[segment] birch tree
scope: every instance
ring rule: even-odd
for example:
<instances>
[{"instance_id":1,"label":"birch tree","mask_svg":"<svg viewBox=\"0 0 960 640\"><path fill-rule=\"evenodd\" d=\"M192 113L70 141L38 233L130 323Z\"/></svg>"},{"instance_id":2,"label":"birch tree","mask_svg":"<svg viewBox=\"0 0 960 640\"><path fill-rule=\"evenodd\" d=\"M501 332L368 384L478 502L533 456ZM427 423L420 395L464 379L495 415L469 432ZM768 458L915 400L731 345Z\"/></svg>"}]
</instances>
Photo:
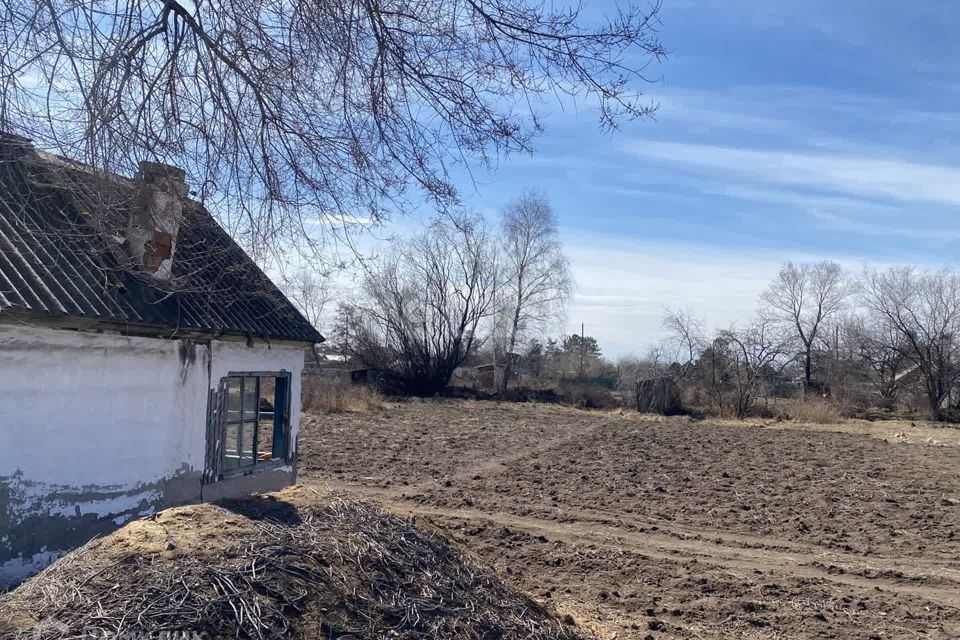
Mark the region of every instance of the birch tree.
<instances>
[{"instance_id":1,"label":"birch tree","mask_svg":"<svg viewBox=\"0 0 960 640\"><path fill-rule=\"evenodd\" d=\"M506 360L499 390L506 390L513 373L514 353L530 332L562 317L564 306L572 290L573 284L568 261L564 255L559 239L556 217L545 197L533 192L528 192L505 208L502 215L502 242L503 290L507 320Z\"/></svg>"}]
</instances>

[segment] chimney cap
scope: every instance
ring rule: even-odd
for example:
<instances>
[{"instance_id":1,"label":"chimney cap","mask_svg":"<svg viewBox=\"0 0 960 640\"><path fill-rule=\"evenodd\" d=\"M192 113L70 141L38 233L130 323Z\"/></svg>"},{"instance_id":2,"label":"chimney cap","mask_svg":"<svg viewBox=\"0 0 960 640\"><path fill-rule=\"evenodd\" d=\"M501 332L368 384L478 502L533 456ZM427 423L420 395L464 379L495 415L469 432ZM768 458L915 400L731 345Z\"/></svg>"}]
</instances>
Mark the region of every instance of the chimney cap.
<instances>
[{"instance_id":1,"label":"chimney cap","mask_svg":"<svg viewBox=\"0 0 960 640\"><path fill-rule=\"evenodd\" d=\"M186 173L184 169L171 165L151 161L141 160L138 165L139 173L139 177L144 180L151 180L159 178L168 178L180 182L185 182L186 177Z\"/></svg>"}]
</instances>

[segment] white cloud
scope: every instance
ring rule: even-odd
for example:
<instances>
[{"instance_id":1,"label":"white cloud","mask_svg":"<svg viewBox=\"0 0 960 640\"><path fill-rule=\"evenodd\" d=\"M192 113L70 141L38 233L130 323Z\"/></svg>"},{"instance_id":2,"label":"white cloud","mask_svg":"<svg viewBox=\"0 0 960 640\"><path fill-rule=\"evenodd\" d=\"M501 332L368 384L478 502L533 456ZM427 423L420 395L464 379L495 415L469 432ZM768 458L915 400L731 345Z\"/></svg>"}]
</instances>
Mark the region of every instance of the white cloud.
<instances>
[{"instance_id":1,"label":"white cloud","mask_svg":"<svg viewBox=\"0 0 960 640\"><path fill-rule=\"evenodd\" d=\"M854 198L839 196L830 196L808 192L759 188L731 187L721 185L719 186L707 186L702 189L703 193L718 195L731 198L774 204L778 204L807 209L828 209L869 211L890 216L894 216L902 210L895 205L858 198Z\"/></svg>"},{"instance_id":2,"label":"white cloud","mask_svg":"<svg viewBox=\"0 0 960 640\"><path fill-rule=\"evenodd\" d=\"M956 229L946 228L941 224L922 224L908 227L901 224L889 225L881 225L820 210L810 210L809 214L819 221L823 227L835 231L847 232L867 236L894 238L906 238L923 241L943 243L954 242L960 238L960 230Z\"/></svg>"},{"instance_id":3,"label":"white cloud","mask_svg":"<svg viewBox=\"0 0 960 640\"><path fill-rule=\"evenodd\" d=\"M374 224L374 220L368 217L340 214L332 213L323 215L312 223L317 225L340 226L369 226Z\"/></svg>"},{"instance_id":4,"label":"white cloud","mask_svg":"<svg viewBox=\"0 0 960 640\"><path fill-rule=\"evenodd\" d=\"M919 163L880 157L744 148L670 142L630 142L625 148L637 157L676 165L698 172L746 182L818 189L860 197L960 205L960 167Z\"/></svg>"},{"instance_id":5,"label":"white cloud","mask_svg":"<svg viewBox=\"0 0 960 640\"><path fill-rule=\"evenodd\" d=\"M629 353L641 353L647 345L658 343L662 336L661 323L666 307L688 309L704 318L710 327L719 328L748 319L755 310L758 296L787 257L773 253L752 255L741 251L728 251L681 244L645 243L626 244L614 236L588 236L578 233L576 239L570 239L565 246L577 283L577 291L571 303L568 315L568 332L579 331L580 323L585 323L587 333L596 337L607 355L614 358Z\"/></svg>"},{"instance_id":6,"label":"white cloud","mask_svg":"<svg viewBox=\"0 0 960 640\"><path fill-rule=\"evenodd\" d=\"M567 333L579 332L581 322L585 324L586 333L597 338L606 355L614 359L627 354L643 354L647 347L660 343L663 338L662 319L667 308L685 310L704 320L707 330L711 331L747 322L758 309L760 295L785 261L810 262L828 259L837 262L850 274L860 274L866 266L884 270L897 263L885 260L872 260L868 263L854 253L847 254L788 251L758 248L740 249L704 246L679 242L635 242L613 235L564 231L565 251L570 259L577 287L567 315ZM930 268L942 267L946 258L940 254L921 264Z\"/></svg>"}]
</instances>

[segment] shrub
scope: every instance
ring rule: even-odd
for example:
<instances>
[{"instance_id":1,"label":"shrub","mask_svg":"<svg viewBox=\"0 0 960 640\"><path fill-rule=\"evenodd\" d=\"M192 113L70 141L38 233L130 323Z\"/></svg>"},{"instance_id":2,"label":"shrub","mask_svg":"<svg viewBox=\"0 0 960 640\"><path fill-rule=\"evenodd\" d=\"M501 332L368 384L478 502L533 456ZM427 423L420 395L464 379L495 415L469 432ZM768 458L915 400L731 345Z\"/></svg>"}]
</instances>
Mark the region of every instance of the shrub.
<instances>
[{"instance_id":1,"label":"shrub","mask_svg":"<svg viewBox=\"0 0 960 640\"><path fill-rule=\"evenodd\" d=\"M556 393L557 401L562 404L566 404L581 408L611 409L620 407L620 403L610 390L593 384L583 383L561 383Z\"/></svg>"},{"instance_id":2,"label":"shrub","mask_svg":"<svg viewBox=\"0 0 960 640\"><path fill-rule=\"evenodd\" d=\"M636 407L639 412L652 413L663 415L678 415L682 413L683 409L679 390L674 379L665 376L641 380L636 383Z\"/></svg>"},{"instance_id":3,"label":"shrub","mask_svg":"<svg viewBox=\"0 0 960 640\"><path fill-rule=\"evenodd\" d=\"M374 389L367 385L357 385L343 380L316 376L303 377L302 386L302 407L303 411L320 413L363 412L373 411L382 409L384 405L383 397Z\"/></svg>"},{"instance_id":4,"label":"shrub","mask_svg":"<svg viewBox=\"0 0 960 640\"><path fill-rule=\"evenodd\" d=\"M949 407L941 410L940 415L940 421L955 424L960 423L960 408L954 407Z\"/></svg>"}]
</instances>

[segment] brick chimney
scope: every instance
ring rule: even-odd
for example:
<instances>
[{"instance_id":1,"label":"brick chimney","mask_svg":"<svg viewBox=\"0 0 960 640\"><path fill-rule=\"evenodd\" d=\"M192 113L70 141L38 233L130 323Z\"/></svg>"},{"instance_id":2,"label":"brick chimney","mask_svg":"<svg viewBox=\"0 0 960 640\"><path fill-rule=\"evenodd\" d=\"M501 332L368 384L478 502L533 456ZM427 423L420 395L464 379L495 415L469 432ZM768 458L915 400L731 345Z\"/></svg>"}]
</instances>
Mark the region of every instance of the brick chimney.
<instances>
[{"instance_id":1,"label":"brick chimney","mask_svg":"<svg viewBox=\"0 0 960 640\"><path fill-rule=\"evenodd\" d=\"M185 171L176 167L142 160L135 180L137 185L127 231L128 248L136 266L144 272L152 274L157 278L165 280L171 278L178 233L182 219L188 187L185 181Z\"/></svg>"}]
</instances>

